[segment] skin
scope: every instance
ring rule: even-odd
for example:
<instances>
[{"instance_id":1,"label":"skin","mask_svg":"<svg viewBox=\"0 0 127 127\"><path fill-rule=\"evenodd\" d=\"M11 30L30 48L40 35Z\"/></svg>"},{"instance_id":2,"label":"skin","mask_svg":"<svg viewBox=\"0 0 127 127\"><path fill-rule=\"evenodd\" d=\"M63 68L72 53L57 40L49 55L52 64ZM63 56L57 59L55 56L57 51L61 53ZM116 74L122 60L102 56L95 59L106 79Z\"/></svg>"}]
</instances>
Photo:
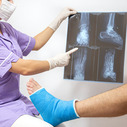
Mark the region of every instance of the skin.
<instances>
[{"instance_id":1,"label":"skin","mask_svg":"<svg viewBox=\"0 0 127 127\"><path fill-rule=\"evenodd\" d=\"M48 71L50 67L49 63L48 61L34 60L29 60L19 59L16 63L12 63L12 66L10 70L8 71L15 73L17 73L23 75L31 75L41 73L45 71ZM52 29L48 27L46 29L34 37L36 41L35 45L33 49L35 51L37 51L44 46L51 37L52 36L54 32L53 29Z\"/></svg>"},{"instance_id":2,"label":"skin","mask_svg":"<svg viewBox=\"0 0 127 127\"><path fill-rule=\"evenodd\" d=\"M47 71L49 70L50 66L48 62L49 61L33 60L29 60L19 59L16 63L12 63L12 68L8 71L24 75L30 75L37 74L42 72ZM54 31L52 29L48 27L49 28L47 28L43 31L34 37L36 41L35 45L33 49L33 50L37 51L44 46L51 37L53 35Z\"/></svg>"},{"instance_id":3,"label":"skin","mask_svg":"<svg viewBox=\"0 0 127 127\"><path fill-rule=\"evenodd\" d=\"M86 100L80 101L76 103L76 107L77 113L80 115L78 116L85 117L114 117L123 115L127 114L127 84L125 85L124 85L120 87L106 92L90 98Z\"/></svg>"},{"instance_id":4,"label":"skin","mask_svg":"<svg viewBox=\"0 0 127 127\"><path fill-rule=\"evenodd\" d=\"M127 84L120 87L106 92L95 96L81 101L77 101L75 105L76 109L77 112L80 117L114 117L123 115L127 114ZM27 84L27 88L29 95L33 94L36 91L41 88L43 87L37 83L32 77Z\"/></svg>"}]
</instances>

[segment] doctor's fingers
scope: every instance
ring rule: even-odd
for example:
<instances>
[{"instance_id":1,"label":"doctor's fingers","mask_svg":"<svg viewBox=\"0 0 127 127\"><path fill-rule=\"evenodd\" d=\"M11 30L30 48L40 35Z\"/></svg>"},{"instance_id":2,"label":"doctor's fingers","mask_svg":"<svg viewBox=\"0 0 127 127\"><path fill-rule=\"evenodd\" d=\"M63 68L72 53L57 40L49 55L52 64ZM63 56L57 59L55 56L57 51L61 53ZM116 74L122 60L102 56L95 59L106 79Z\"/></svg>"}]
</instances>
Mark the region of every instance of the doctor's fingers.
<instances>
[{"instance_id":1,"label":"doctor's fingers","mask_svg":"<svg viewBox=\"0 0 127 127\"><path fill-rule=\"evenodd\" d=\"M67 14L67 18L69 16L77 13L77 11L68 11Z\"/></svg>"},{"instance_id":2,"label":"doctor's fingers","mask_svg":"<svg viewBox=\"0 0 127 127\"><path fill-rule=\"evenodd\" d=\"M64 19L71 15L78 13L77 12L77 11L71 8L65 7L67 8L65 8L61 11L60 16L63 16L64 18Z\"/></svg>"},{"instance_id":3,"label":"doctor's fingers","mask_svg":"<svg viewBox=\"0 0 127 127\"><path fill-rule=\"evenodd\" d=\"M67 6L64 10L68 11L72 11L77 12L74 8L68 7Z\"/></svg>"},{"instance_id":4,"label":"doctor's fingers","mask_svg":"<svg viewBox=\"0 0 127 127\"><path fill-rule=\"evenodd\" d=\"M72 49L67 52L65 53L69 55L70 55L78 50L78 48L74 48Z\"/></svg>"}]
</instances>

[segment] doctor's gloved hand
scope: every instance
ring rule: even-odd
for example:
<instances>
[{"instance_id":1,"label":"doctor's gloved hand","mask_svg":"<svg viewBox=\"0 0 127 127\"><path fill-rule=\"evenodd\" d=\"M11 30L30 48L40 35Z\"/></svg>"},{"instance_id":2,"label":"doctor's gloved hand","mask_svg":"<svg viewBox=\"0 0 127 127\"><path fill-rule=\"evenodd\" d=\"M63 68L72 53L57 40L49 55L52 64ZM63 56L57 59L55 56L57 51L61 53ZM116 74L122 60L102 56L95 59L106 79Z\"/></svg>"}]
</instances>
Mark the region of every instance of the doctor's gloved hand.
<instances>
[{"instance_id":1,"label":"doctor's gloved hand","mask_svg":"<svg viewBox=\"0 0 127 127\"><path fill-rule=\"evenodd\" d=\"M67 7L63 9L60 13L55 19L49 26L51 28L55 31L60 25L63 20L64 20L69 16L73 14L76 14L77 12L77 11L71 8Z\"/></svg>"},{"instance_id":2,"label":"doctor's gloved hand","mask_svg":"<svg viewBox=\"0 0 127 127\"><path fill-rule=\"evenodd\" d=\"M69 64L70 56L70 55L78 50L78 48L75 48L65 53L61 54L58 55L54 57L47 60L49 62L50 68L49 70L55 68L56 67L60 67L67 66Z\"/></svg>"}]
</instances>

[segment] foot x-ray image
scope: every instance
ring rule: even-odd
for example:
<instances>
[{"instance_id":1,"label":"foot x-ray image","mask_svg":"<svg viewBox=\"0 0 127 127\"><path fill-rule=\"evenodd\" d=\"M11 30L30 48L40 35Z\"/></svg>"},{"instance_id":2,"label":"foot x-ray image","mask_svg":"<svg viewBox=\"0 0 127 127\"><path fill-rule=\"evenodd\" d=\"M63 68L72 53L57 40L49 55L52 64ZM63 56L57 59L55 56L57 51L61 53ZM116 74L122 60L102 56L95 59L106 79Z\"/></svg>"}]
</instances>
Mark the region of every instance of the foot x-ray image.
<instances>
[{"instance_id":1,"label":"foot x-ray image","mask_svg":"<svg viewBox=\"0 0 127 127\"><path fill-rule=\"evenodd\" d=\"M95 13L81 12L83 13L78 13L69 17L68 24L67 42L66 49L67 51L75 47L79 47L79 50L72 54L71 60L68 66L65 67L64 74L64 79L78 80L81 81L87 80L90 81L113 82L123 83L124 63L125 43L126 37L125 39L126 31L126 13L111 12L109 13Z\"/></svg>"}]
</instances>

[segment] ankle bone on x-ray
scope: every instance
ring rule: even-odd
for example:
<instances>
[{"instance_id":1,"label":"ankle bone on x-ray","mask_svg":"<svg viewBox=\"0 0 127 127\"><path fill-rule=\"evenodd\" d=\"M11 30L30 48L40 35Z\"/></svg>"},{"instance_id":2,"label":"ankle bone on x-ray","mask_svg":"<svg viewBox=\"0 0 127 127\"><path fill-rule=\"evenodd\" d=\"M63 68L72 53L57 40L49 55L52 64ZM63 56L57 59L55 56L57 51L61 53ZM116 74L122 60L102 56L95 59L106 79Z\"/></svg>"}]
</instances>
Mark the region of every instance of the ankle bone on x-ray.
<instances>
[{"instance_id":1,"label":"ankle bone on x-ray","mask_svg":"<svg viewBox=\"0 0 127 127\"><path fill-rule=\"evenodd\" d=\"M109 15L109 20L107 26L106 31L101 32L100 34L100 38L105 41L110 41L115 44L117 44L121 46L123 45L123 39L122 38L114 29L115 14L116 13L112 13L110 14Z\"/></svg>"},{"instance_id":2,"label":"ankle bone on x-ray","mask_svg":"<svg viewBox=\"0 0 127 127\"><path fill-rule=\"evenodd\" d=\"M76 52L76 56L75 54L76 59L74 61L74 79L77 80L84 80L85 78L85 68L87 57L87 49L83 50L85 49L80 49L80 51Z\"/></svg>"},{"instance_id":3,"label":"ankle bone on x-ray","mask_svg":"<svg viewBox=\"0 0 127 127\"><path fill-rule=\"evenodd\" d=\"M81 46L88 46L89 44L89 31L88 33L89 27L89 13L81 13L81 16L80 25L81 23L80 28L80 32L78 33L77 40L77 44Z\"/></svg>"},{"instance_id":4,"label":"ankle bone on x-ray","mask_svg":"<svg viewBox=\"0 0 127 127\"><path fill-rule=\"evenodd\" d=\"M116 81L116 73L114 71L114 64L115 50L114 49L110 49L106 52L104 62L103 72L103 76L106 80L108 77L110 78L114 81Z\"/></svg>"}]
</instances>

